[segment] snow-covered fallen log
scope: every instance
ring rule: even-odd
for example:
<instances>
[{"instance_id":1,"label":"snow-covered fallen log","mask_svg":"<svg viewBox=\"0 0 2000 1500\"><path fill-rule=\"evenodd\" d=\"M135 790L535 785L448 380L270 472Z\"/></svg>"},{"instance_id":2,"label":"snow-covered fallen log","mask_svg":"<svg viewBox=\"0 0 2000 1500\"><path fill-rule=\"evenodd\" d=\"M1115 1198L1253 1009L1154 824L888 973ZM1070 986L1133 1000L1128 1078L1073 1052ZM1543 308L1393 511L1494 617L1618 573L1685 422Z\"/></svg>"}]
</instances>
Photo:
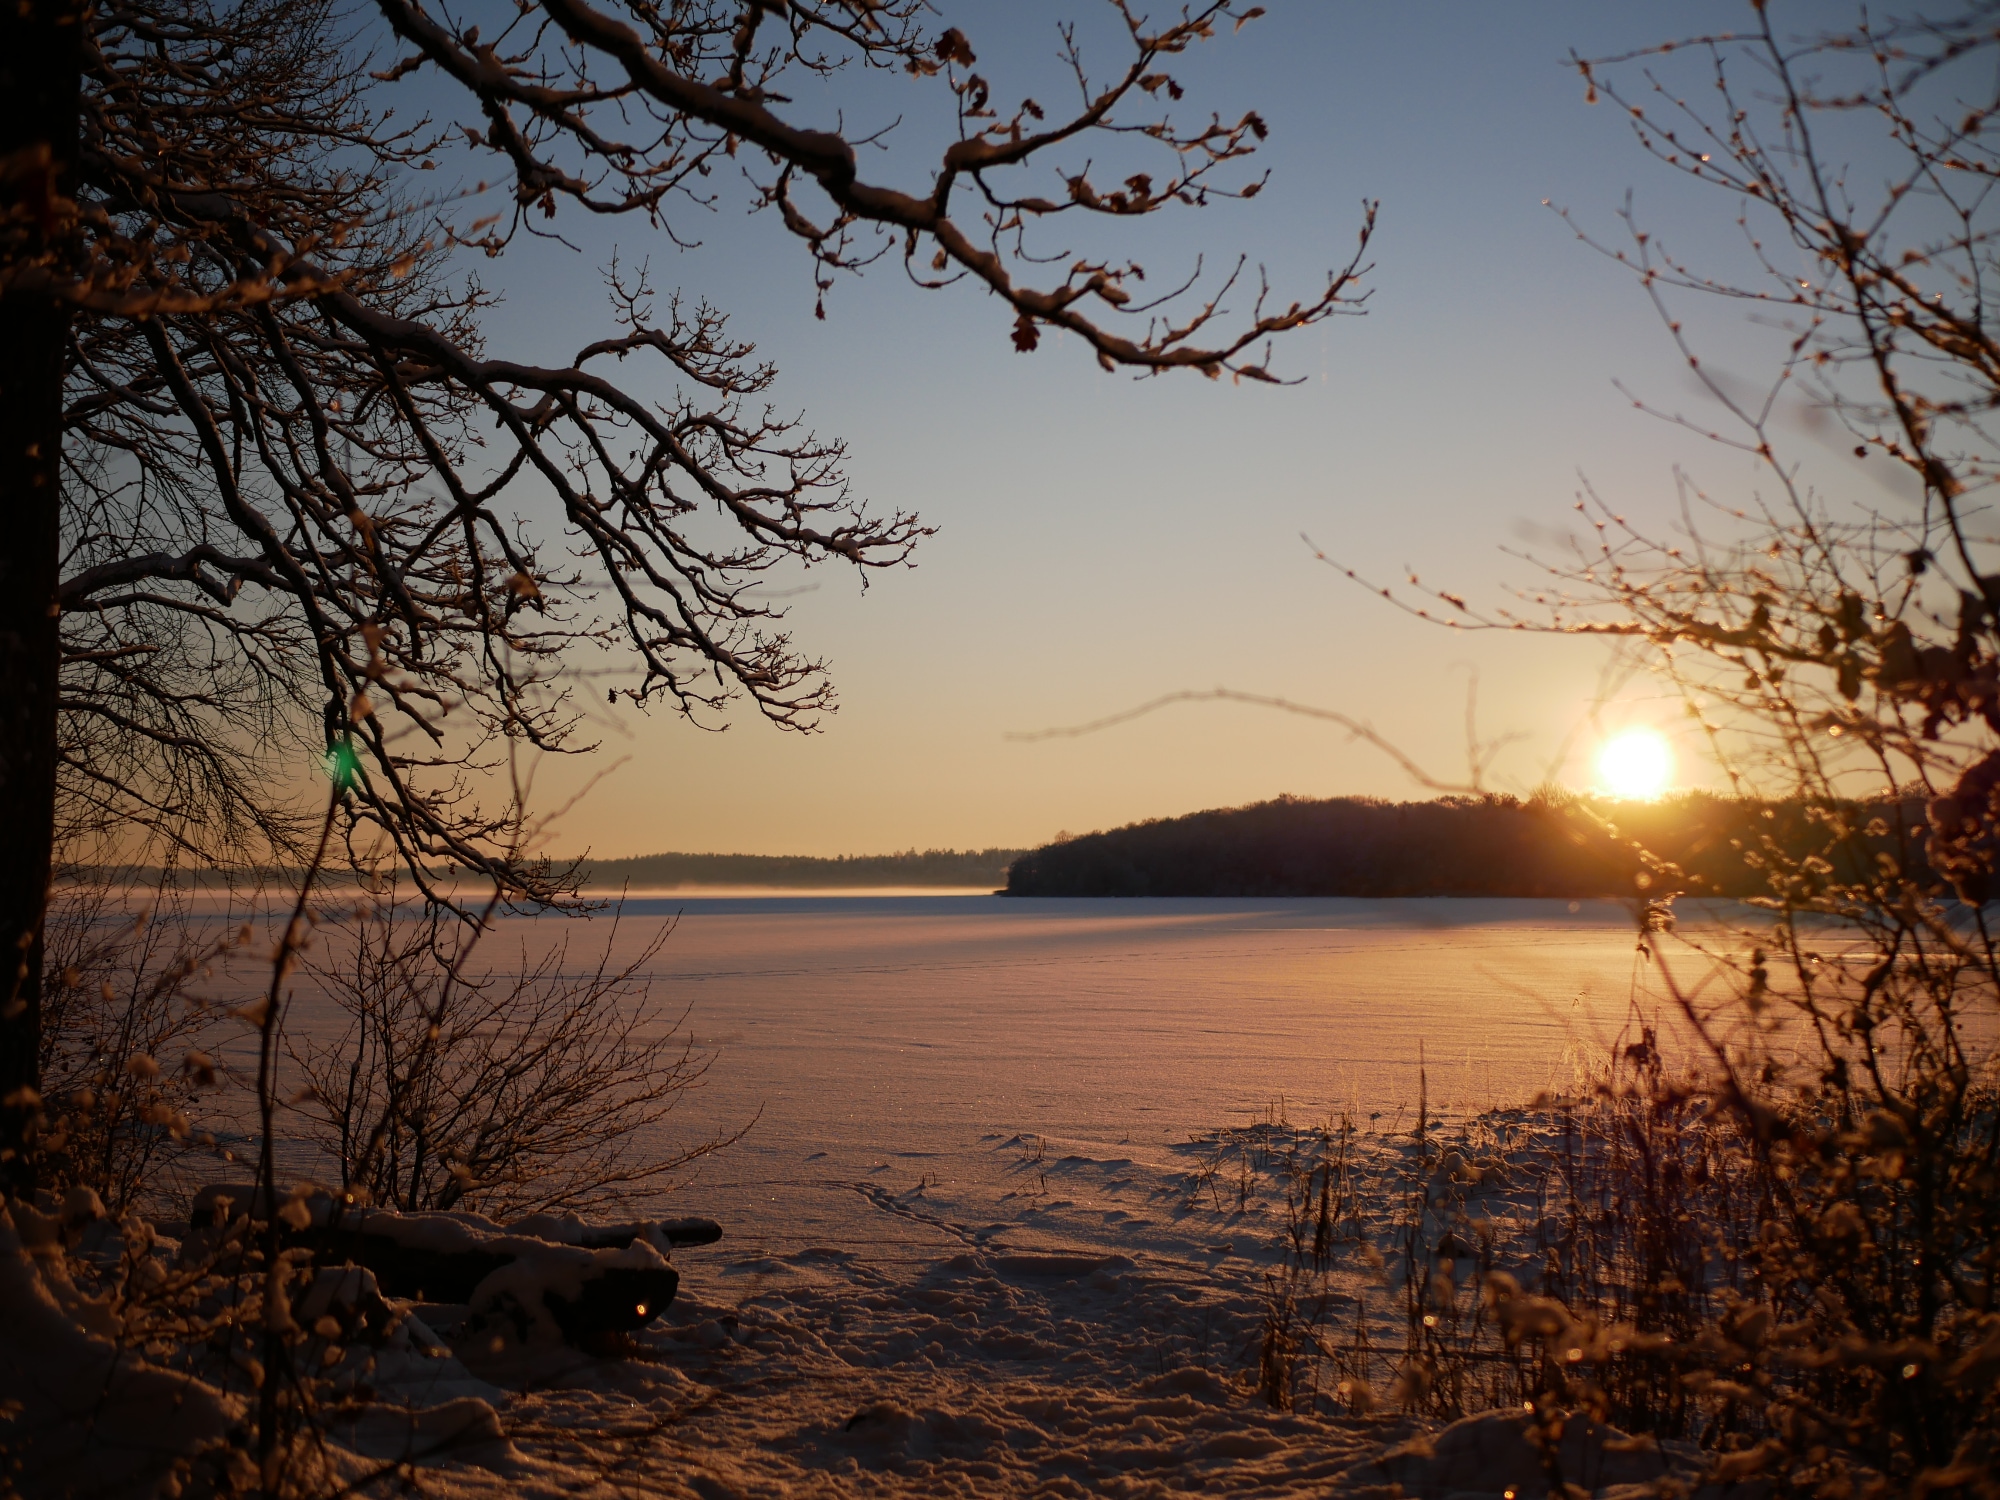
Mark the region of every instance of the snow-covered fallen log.
<instances>
[{"instance_id":1,"label":"snow-covered fallen log","mask_svg":"<svg viewBox=\"0 0 2000 1500\"><path fill-rule=\"evenodd\" d=\"M288 1245L308 1250L320 1267L350 1264L368 1269L386 1297L466 1305L478 1322L511 1324L514 1338L532 1341L539 1326L574 1344L645 1328L663 1312L676 1295L680 1278L668 1259L675 1244L706 1244L721 1238L721 1227L708 1219L682 1219L593 1225L574 1215L535 1215L505 1226L472 1212L402 1212L339 1203L326 1193L313 1193L277 1207ZM258 1217L265 1211L256 1188L247 1184L211 1184L198 1194L191 1209L186 1253L200 1254L239 1212Z\"/></svg>"}]
</instances>

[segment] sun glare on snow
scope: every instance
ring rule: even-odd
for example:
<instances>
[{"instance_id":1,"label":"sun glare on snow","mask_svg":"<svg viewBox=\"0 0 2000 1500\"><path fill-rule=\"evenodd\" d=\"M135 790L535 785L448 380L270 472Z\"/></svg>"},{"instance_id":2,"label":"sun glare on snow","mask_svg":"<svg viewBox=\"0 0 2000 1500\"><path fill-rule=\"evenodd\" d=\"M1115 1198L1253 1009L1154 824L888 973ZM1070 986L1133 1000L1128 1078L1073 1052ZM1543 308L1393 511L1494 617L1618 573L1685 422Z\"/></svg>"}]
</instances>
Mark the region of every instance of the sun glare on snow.
<instances>
[{"instance_id":1,"label":"sun glare on snow","mask_svg":"<svg viewBox=\"0 0 2000 1500\"><path fill-rule=\"evenodd\" d=\"M1647 799L1657 796L1666 789L1672 774L1672 756L1668 744L1659 733L1645 728L1621 732L1605 743L1597 758L1598 773L1605 787L1615 795L1623 798Z\"/></svg>"}]
</instances>

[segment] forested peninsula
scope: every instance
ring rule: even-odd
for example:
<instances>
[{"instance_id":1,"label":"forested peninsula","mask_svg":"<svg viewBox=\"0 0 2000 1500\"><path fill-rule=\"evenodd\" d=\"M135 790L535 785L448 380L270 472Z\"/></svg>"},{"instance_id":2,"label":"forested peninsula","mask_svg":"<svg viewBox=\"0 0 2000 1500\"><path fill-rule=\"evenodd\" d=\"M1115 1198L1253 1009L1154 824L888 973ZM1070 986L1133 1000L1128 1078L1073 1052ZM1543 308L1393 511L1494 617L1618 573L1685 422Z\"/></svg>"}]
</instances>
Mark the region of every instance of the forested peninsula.
<instances>
[{"instance_id":1,"label":"forested peninsula","mask_svg":"<svg viewBox=\"0 0 2000 1500\"><path fill-rule=\"evenodd\" d=\"M1785 867L1784 881L1814 884L1877 881L1888 868L1928 886L1942 886L1925 859L1926 812L1920 799L1854 804L1833 814L1795 802L1743 800L1691 793L1646 803L1545 796L1523 799L1498 794L1400 803L1368 798L1304 799L1289 797L1066 838L1014 860L1004 892L1011 896L1481 896L1567 898L1626 896L1667 889L1738 898L1772 895L1772 867Z\"/></svg>"}]
</instances>

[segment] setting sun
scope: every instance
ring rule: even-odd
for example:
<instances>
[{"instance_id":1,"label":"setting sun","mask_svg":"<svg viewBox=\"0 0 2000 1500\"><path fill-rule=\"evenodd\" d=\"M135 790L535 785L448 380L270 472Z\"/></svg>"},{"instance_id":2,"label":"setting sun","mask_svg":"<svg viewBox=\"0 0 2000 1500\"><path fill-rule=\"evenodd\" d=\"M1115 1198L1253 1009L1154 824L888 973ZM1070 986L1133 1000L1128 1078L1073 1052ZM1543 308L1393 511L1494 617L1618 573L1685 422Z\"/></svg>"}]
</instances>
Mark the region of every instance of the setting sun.
<instances>
[{"instance_id":1,"label":"setting sun","mask_svg":"<svg viewBox=\"0 0 2000 1500\"><path fill-rule=\"evenodd\" d=\"M1597 769L1604 786L1616 796L1635 799L1651 799L1667 788L1672 772L1672 754L1667 742L1659 733L1646 729L1632 729L1614 736L1599 750Z\"/></svg>"}]
</instances>

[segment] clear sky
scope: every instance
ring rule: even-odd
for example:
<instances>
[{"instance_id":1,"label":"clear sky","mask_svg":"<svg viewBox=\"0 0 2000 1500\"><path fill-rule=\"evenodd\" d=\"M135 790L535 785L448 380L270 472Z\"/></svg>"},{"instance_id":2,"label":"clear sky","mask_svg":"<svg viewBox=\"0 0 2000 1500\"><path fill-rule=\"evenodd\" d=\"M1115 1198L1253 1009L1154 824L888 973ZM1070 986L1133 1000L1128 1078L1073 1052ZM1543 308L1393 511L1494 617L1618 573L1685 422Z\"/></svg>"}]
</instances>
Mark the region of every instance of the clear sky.
<instances>
[{"instance_id":1,"label":"clear sky","mask_svg":"<svg viewBox=\"0 0 2000 1500\"><path fill-rule=\"evenodd\" d=\"M1693 257L1731 264L1735 205L1644 157L1615 111L1587 105L1566 54L1600 55L1746 20L1742 5L1415 0L1395 5L1270 0L1268 15L1189 61L1187 106L1268 119L1270 187L1254 201L1144 220L1117 242L1159 276L1201 252L1263 261L1280 290L1304 294L1349 253L1363 197L1382 200L1369 312L1291 336L1277 363L1303 383L1283 389L1103 375L1071 340L1016 354L1000 307L971 288L920 292L890 263L836 288L817 322L806 258L774 222L730 208L678 220L702 247L681 253L632 224L565 223L579 247L522 246L484 273L508 300L489 324L494 351L557 358L605 326L598 265L650 254L656 281L713 299L783 372L777 400L851 442L854 485L880 508L911 508L939 528L907 571L875 575L864 594L851 572L819 567L791 603L797 638L830 661L842 704L817 736L786 735L745 714L707 734L666 713L617 712L600 726L603 763L625 759L563 818L553 847L607 857L664 850L814 853L1034 844L1056 835L1285 794L1423 796L1390 760L1331 726L1234 703L1182 705L1081 739L1020 743L1006 733L1085 721L1175 690L1222 686L1333 708L1368 721L1442 778L1465 773L1465 685L1477 672L1480 733L1521 735L1497 761L1492 784L1523 792L1550 775L1583 786L1604 730L1639 721L1678 733L1670 707L1640 678L1598 705L1603 647L1558 639L1452 635L1401 616L1313 560L1299 533L1369 572L1394 577L1403 566L1487 600L1534 573L1506 552L1567 523L1581 474L1623 511L1669 523L1678 463L1716 493L1749 493L1744 462L1632 409L1614 379L1667 406L1700 409L1653 310L1631 277L1577 241L1545 198L1609 238L1628 189L1642 218ZM1058 19L1092 15L1092 0L945 3L1003 99L1050 88ZM878 124L902 116L879 175L908 178L944 143L925 90L902 80L798 99L795 119ZM1711 361L1765 374L1772 341L1727 308L1689 309ZM1779 17L1800 28L1839 18L1830 8L1794 5ZM543 775L545 798L577 783L573 766Z\"/></svg>"}]
</instances>

